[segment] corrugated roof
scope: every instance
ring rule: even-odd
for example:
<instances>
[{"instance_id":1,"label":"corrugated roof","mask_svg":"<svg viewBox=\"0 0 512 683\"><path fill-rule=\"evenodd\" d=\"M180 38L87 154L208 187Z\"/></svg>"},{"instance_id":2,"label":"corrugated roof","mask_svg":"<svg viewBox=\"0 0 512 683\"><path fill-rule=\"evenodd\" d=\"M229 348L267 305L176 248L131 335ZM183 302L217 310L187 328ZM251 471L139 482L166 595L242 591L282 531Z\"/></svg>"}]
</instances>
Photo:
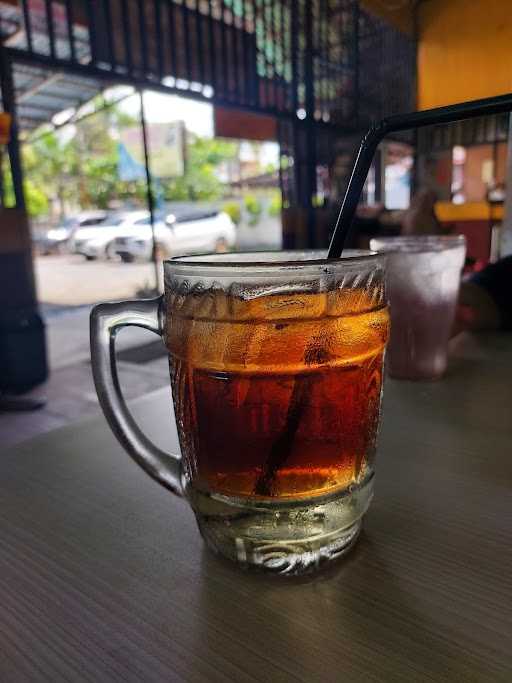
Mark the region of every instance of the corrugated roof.
<instances>
[{"instance_id":1,"label":"corrugated roof","mask_svg":"<svg viewBox=\"0 0 512 683\"><path fill-rule=\"evenodd\" d=\"M18 124L22 132L30 132L42 124L51 122L53 117L60 112L70 109L76 109L95 96L105 87L105 83L88 78L83 78L64 73L54 72L44 69L23 64L15 64L13 75L16 94Z\"/></svg>"},{"instance_id":2,"label":"corrugated roof","mask_svg":"<svg viewBox=\"0 0 512 683\"><path fill-rule=\"evenodd\" d=\"M42 124L51 122L53 117L60 112L69 109L75 109L91 99L105 87L105 83L94 79L81 77L21 63L13 63L13 77L16 95L18 123L22 135L32 131ZM23 49L27 49L27 41L20 6L0 1L0 10L2 39L5 46ZM74 24L73 29L76 58L80 62L87 62L90 58L90 49L86 27ZM42 54L49 54L50 48L45 25L39 26L37 16L33 17L32 41L33 51ZM55 52L58 57L66 59L70 58L70 48L67 34L59 24L55 36Z\"/></svg>"}]
</instances>

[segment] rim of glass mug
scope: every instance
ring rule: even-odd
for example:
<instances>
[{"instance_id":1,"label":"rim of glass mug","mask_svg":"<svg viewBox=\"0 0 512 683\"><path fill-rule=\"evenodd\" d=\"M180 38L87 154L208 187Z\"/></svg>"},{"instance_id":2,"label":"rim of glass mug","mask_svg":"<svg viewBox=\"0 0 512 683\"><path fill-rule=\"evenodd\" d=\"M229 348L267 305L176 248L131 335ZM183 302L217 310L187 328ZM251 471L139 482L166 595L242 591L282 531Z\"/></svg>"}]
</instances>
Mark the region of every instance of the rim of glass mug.
<instances>
[{"instance_id":1,"label":"rim of glass mug","mask_svg":"<svg viewBox=\"0 0 512 683\"><path fill-rule=\"evenodd\" d=\"M375 237L370 240L370 245L375 252L382 253L433 253L445 251L467 245L465 235L459 234L457 235L432 235Z\"/></svg>"},{"instance_id":2,"label":"rim of glass mug","mask_svg":"<svg viewBox=\"0 0 512 683\"><path fill-rule=\"evenodd\" d=\"M370 250L347 250L340 259L327 259L327 250L288 250L286 251L236 252L216 254L212 253L174 257L164 261L164 269L171 268L174 273L185 276L188 272L196 274L200 269L203 274L209 275L208 270L213 275L220 276L224 274L232 276L236 272L238 276L268 273L274 275L281 273L287 275L292 271L299 271L305 274L328 274L334 270L347 269L360 269L365 266L373 266L384 263L383 256L376 251Z\"/></svg>"}]
</instances>

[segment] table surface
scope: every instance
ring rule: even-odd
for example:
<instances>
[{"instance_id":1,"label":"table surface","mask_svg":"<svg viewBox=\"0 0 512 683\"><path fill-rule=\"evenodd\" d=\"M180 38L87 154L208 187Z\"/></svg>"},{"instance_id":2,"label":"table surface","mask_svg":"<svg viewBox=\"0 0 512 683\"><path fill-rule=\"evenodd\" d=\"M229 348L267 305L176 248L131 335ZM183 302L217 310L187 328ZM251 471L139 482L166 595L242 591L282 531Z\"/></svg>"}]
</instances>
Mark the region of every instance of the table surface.
<instances>
[{"instance_id":1,"label":"table surface","mask_svg":"<svg viewBox=\"0 0 512 683\"><path fill-rule=\"evenodd\" d=\"M0 455L0 682L65 681L306 681L512 681L512 445L512 336L457 337L448 376L438 383L387 382L379 447L375 498L367 515L364 531L354 551L343 561L314 578L295 580L246 574L210 554L203 546L188 505L154 483L126 457L101 418L57 430ZM175 427L170 426L170 392L164 389L134 403L134 413L161 445L171 446L176 440Z\"/></svg>"}]
</instances>

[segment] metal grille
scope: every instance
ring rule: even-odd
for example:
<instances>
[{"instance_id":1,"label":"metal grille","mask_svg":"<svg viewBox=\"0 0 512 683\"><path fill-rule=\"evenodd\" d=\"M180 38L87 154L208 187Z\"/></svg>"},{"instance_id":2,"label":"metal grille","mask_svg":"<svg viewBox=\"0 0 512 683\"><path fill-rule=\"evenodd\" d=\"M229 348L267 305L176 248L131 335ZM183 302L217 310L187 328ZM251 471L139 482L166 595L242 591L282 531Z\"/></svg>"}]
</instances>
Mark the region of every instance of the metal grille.
<instances>
[{"instance_id":1,"label":"metal grille","mask_svg":"<svg viewBox=\"0 0 512 683\"><path fill-rule=\"evenodd\" d=\"M90 78L122 82L176 92L222 105L228 105L300 120L307 119L352 130L362 128L384 112L409 110L413 98L414 84L408 56L412 49L412 41L363 12L355 0L20 0L16 3L3 0L0 4L0 15L3 41L10 59L55 69L66 68Z\"/></svg>"},{"instance_id":2,"label":"metal grille","mask_svg":"<svg viewBox=\"0 0 512 683\"><path fill-rule=\"evenodd\" d=\"M292 220L295 244L324 245L331 220L318 219L328 198L336 202L348 171L352 148L363 130L383 115L411 110L414 104L414 42L362 10L358 0L0 0L0 28L5 62L14 65L20 127L26 131L53 117L62 101L54 88L62 77L68 83L66 102L80 102L88 93L75 87L82 78L99 91L106 84L124 84L179 94L228 108L242 109L277 117L281 156L280 174L284 206L299 208L299 221ZM334 193L329 187L329 169L336 165L338 181ZM21 198L21 169L17 169L17 187Z\"/></svg>"},{"instance_id":3,"label":"metal grille","mask_svg":"<svg viewBox=\"0 0 512 683\"><path fill-rule=\"evenodd\" d=\"M415 107L416 74L414 41L406 40L400 32L374 16L361 12L359 17L358 42L358 75L359 95L358 99L359 113L361 121L378 120L392 114L414 111Z\"/></svg>"},{"instance_id":4,"label":"metal grille","mask_svg":"<svg viewBox=\"0 0 512 683\"><path fill-rule=\"evenodd\" d=\"M435 126L418 131L418 153L432 152L448 150L457 145L468 146L480 144L489 144L508 140L509 120L509 114L501 114L462 121L454 124Z\"/></svg>"}]
</instances>

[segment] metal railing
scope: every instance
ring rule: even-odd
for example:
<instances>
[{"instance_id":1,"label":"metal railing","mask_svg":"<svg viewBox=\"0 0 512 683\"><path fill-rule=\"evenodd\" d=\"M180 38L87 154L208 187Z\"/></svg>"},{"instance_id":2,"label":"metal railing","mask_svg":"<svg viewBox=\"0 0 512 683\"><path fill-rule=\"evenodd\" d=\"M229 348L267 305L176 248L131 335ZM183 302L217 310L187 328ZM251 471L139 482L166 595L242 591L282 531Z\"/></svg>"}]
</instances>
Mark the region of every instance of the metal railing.
<instances>
[{"instance_id":1,"label":"metal railing","mask_svg":"<svg viewBox=\"0 0 512 683\"><path fill-rule=\"evenodd\" d=\"M1 0L0 5L1 54L7 75L17 67L9 97L9 110L16 114L16 96L20 107L20 123L32 129L46 117L42 109L37 120L28 120L26 93L16 93L16 84L29 77L20 68L41 72L29 92L35 92L44 73L89 79L99 91L102 85L124 84L180 95L220 106L276 116L281 156L280 177L284 206L299 207L306 217L306 242L312 245L326 242L317 230L315 211L324 202L325 177L340 152L338 141L357 134L381 116L414 109L415 85L414 41L363 10L358 0ZM22 174L14 136L10 155L15 187L22 201Z\"/></svg>"},{"instance_id":2,"label":"metal railing","mask_svg":"<svg viewBox=\"0 0 512 683\"><path fill-rule=\"evenodd\" d=\"M406 62L413 53L413 41L363 12L355 0L19 0L0 7L4 48L11 59L74 71L87 76L185 94L189 97L286 118L308 119L349 130L359 129L368 124L368 117L380 117L391 92L382 81L386 72L394 78L393 101L395 110L408 110L414 95L413 65ZM388 55L375 51L379 42L388 45ZM370 23L372 32L365 30Z\"/></svg>"}]
</instances>

